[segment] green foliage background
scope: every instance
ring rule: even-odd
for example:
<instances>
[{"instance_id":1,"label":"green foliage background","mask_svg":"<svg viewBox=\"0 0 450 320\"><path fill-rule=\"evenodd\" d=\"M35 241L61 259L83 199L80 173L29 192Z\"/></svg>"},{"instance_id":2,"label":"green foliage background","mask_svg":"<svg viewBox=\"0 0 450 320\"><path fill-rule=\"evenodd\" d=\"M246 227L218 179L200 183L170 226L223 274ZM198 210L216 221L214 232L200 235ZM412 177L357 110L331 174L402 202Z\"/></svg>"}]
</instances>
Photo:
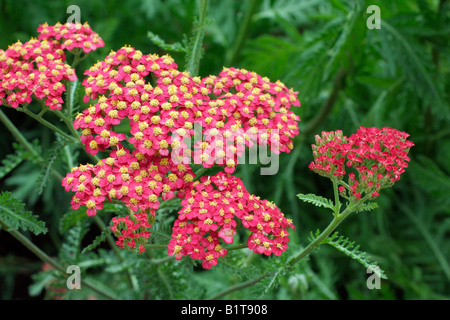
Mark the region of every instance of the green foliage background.
<instances>
[{"instance_id":1,"label":"green foliage background","mask_svg":"<svg viewBox=\"0 0 450 320\"><path fill-rule=\"evenodd\" d=\"M295 196L299 193L314 193L332 199L331 182L311 172L307 167L312 158L310 145L321 131L342 130L348 137L360 126L388 126L410 133L415 146L410 150L411 165L394 188L382 190L376 210L356 214L339 227L339 233L357 242L385 270L388 280L382 280L381 290L368 290L366 269L331 246L322 246L307 259L288 272L225 296L234 299L450 299L450 193L450 138L449 108L450 76L450 2L445 0L366 1L310 0L262 0L228 1L210 0L199 72L201 76L219 73L223 66L234 66L254 71L274 81L278 79L296 90L302 106L296 110L301 119L299 135L292 153L280 155L280 171L274 176L260 176L258 165L239 165L238 172L250 192L275 202L296 226L289 251L280 258L267 259L250 255L245 251L233 252L212 271L201 271L189 261L150 264L129 252L123 252L121 261L105 246L80 254L101 232L84 214L70 209L70 196L52 176L42 178L42 169L35 156L14 145L15 141L4 126L0 126L0 157L5 176L0 169L0 191L8 191L45 222L49 233L45 235L26 234L47 253L69 263L80 264L90 272L90 280L100 286L105 283L123 298L155 299L206 298L229 287L254 278L266 268L279 269L289 256L307 244L310 231L324 228L331 219L327 211L302 202ZM194 18L197 14L197 1L171 0L88 1L0 0L0 47L4 49L18 39L26 41L35 36L38 24L63 22L68 18L67 7L74 4L80 6L82 22L87 21L103 39L106 46L94 52L77 67L79 79L83 78L82 71L108 53L126 44L148 53L168 53L148 38L149 30L170 45L192 36ZM1 229L0 234L0 299L41 298L45 295L44 285L59 279L57 273L40 273L42 263ZM54 155L55 134L24 114L1 107L29 141L36 140L43 159L53 159L54 169L64 174L71 159L61 151L59 156ZM369 29L365 23L371 14L365 10L372 4L381 7L381 29ZM133 271L131 281L143 296L129 289L123 275L126 270ZM107 207L101 215L105 224L117 212L117 208ZM181 52L170 52L180 67L184 65L185 54ZM152 262L165 258L166 250L149 253ZM72 147L73 159L83 163L82 150ZM162 210L160 221L170 218L171 207ZM48 120L58 124L56 118L49 115ZM163 236L168 230L156 230Z\"/></svg>"}]
</instances>

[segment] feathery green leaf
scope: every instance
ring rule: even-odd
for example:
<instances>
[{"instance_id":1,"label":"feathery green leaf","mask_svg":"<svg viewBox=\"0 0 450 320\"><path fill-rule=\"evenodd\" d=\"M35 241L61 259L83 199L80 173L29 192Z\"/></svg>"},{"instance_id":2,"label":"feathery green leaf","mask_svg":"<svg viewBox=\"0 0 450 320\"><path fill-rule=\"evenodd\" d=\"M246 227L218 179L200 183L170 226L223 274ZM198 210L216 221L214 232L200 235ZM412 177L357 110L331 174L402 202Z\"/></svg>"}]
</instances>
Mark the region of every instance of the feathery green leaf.
<instances>
[{"instance_id":1,"label":"feathery green leaf","mask_svg":"<svg viewBox=\"0 0 450 320\"><path fill-rule=\"evenodd\" d=\"M377 263L365 252L359 250L360 245L355 245L355 242L348 239L343 236L339 236L337 231L335 233L328 237L321 242L324 244L328 244L332 246L349 257L355 260L376 274L379 278L388 279L385 273L382 269L378 267Z\"/></svg>"},{"instance_id":2,"label":"feathery green leaf","mask_svg":"<svg viewBox=\"0 0 450 320\"><path fill-rule=\"evenodd\" d=\"M152 42L163 50L175 52L182 52L180 53L186 52L186 48L184 43L176 42L172 44L168 44L160 37L156 34L150 31L146 34Z\"/></svg>"},{"instance_id":3,"label":"feathery green leaf","mask_svg":"<svg viewBox=\"0 0 450 320\"><path fill-rule=\"evenodd\" d=\"M48 232L44 221L39 220L38 216L34 215L31 211L27 211L25 208L25 204L19 200L12 197L11 193L7 192L0 193L0 219L9 227L17 230L20 229L26 231L28 230L37 235Z\"/></svg>"},{"instance_id":4,"label":"feathery green leaf","mask_svg":"<svg viewBox=\"0 0 450 320\"><path fill-rule=\"evenodd\" d=\"M311 203L319 207L324 207L329 208L333 210L334 208L334 204L332 200L313 194L298 194L299 199L300 199L305 202Z\"/></svg>"}]
</instances>

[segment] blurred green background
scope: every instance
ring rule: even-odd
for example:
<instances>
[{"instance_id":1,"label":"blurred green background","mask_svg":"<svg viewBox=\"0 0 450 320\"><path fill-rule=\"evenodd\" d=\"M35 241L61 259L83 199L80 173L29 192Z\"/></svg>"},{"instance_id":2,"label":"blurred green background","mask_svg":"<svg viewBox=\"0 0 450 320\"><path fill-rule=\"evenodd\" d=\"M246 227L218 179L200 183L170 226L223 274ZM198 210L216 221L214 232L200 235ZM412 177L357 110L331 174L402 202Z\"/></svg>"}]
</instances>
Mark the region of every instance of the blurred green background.
<instances>
[{"instance_id":1,"label":"blurred green background","mask_svg":"<svg viewBox=\"0 0 450 320\"><path fill-rule=\"evenodd\" d=\"M332 187L330 181L311 172L307 167L312 158L310 145L321 131L342 130L348 137L361 126L392 127L409 133L415 145L410 152L411 162L406 172L393 188L383 190L378 200L379 208L369 213L360 213L351 217L339 228L339 232L355 241L378 262L389 278L382 281L381 290L369 290L366 285L367 274L365 268L331 247L322 247L288 274L282 276L280 285L267 290L264 298L277 299L450 299L450 168L450 139L449 105L450 79L450 2L445 0L366 1L302 0L210 0L200 71L201 76L219 73L224 65L245 68L274 80L278 79L298 92L302 106L294 111L301 117L300 134L291 153L280 155L280 171L274 176L260 176L258 165L239 165L238 172L250 192L275 202L287 216L293 218L296 229L291 241L294 249L307 245L309 232L325 228L331 218L329 212L301 202L296 195L300 193L313 193L332 198ZM98 60L103 60L106 54L125 45L130 45L147 53L168 53L148 39L149 30L170 44L191 37L198 2L184 0L72 1L30 0L0 0L0 47L4 49L17 40L26 41L36 36L38 24L64 22L69 16L65 9L72 4L80 6L82 23L87 21L107 45L91 54L77 69L79 78L83 78L82 71ZM49 235L33 238L47 253L57 254L62 236L56 231L59 219L69 209L70 195L55 182L50 182L40 197L36 192L34 182L40 174L40 167L26 160L0 181L0 191L9 190L48 223ZM30 298L27 286L31 283L30 276L39 270L40 262L5 232L0 231L0 299ZM52 133L24 115L12 110L1 108L30 140L39 139L44 156L54 140ZM202 271L196 281L216 292L236 283L232 274ZM13 138L2 125L0 129L0 160L13 150ZM380 29L369 29L366 22L373 14L366 9L371 5L379 6L382 20ZM250 299L259 296L250 288L227 297ZM180 67L184 67L184 53L170 52Z\"/></svg>"}]
</instances>

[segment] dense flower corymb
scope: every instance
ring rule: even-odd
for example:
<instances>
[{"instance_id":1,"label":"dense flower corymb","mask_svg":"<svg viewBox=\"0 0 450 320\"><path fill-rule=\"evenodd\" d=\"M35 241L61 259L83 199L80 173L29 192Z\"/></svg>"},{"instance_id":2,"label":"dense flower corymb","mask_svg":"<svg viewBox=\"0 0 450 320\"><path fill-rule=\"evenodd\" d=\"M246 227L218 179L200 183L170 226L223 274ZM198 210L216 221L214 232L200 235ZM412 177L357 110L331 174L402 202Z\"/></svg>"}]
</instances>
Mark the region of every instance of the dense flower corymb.
<instances>
[{"instance_id":1,"label":"dense flower corymb","mask_svg":"<svg viewBox=\"0 0 450 320\"><path fill-rule=\"evenodd\" d=\"M57 39L61 45L61 48L69 51L75 48L81 48L86 53L93 51L100 47L104 47L104 43L100 36L92 30L88 23L80 24L82 23L66 23L64 24L58 23L53 26L49 26L47 23L40 25L37 30L39 33L38 39Z\"/></svg>"},{"instance_id":2,"label":"dense flower corymb","mask_svg":"<svg viewBox=\"0 0 450 320\"><path fill-rule=\"evenodd\" d=\"M300 105L297 94L279 81L273 83L255 73L242 69L224 68L219 77L213 76L202 79L177 70L177 66L170 56L146 55L128 45L116 51L111 51L104 61L100 61L86 71L83 83L85 90L84 102L95 101L75 118L74 127L81 130L80 138L89 153L107 156L94 165L86 164L73 169L63 180L63 187L76 193L72 199L72 207L87 206L87 215L95 215L106 200L120 200L134 213L129 217L115 219L113 230L119 238L118 243L120 247L143 252L150 233L134 220L159 208L160 202L176 197L184 199L173 228L173 237L167 250L178 259L186 255L202 261L203 268L210 268L217 263L217 259L227 254L227 250L222 247L222 243L232 244L238 223L252 232L246 243L255 253L279 255L287 249L289 228L293 228L292 222L272 203L248 193L240 180L230 175L235 171L238 160L246 148L255 145L269 146L274 153L289 152L293 147L292 140L298 133L298 117L289 107ZM207 168L216 164L223 167L224 172L194 182L196 176L191 167L191 160ZM207 138L189 144L196 132Z\"/></svg>"},{"instance_id":3,"label":"dense flower corymb","mask_svg":"<svg viewBox=\"0 0 450 320\"><path fill-rule=\"evenodd\" d=\"M76 80L76 76L75 72L69 65L65 63L65 56L58 44L52 41L32 39L25 43L17 42L4 51L0 49L0 104L2 103L2 99L6 97L6 103L15 108L22 104L31 102L33 96L42 101L51 109L60 110L63 101L61 96L65 89L64 80L72 81Z\"/></svg>"},{"instance_id":4,"label":"dense flower corymb","mask_svg":"<svg viewBox=\"0 0 450 320\"><path fill-rule=\"evenodd\" d=\"M115 243L121 248L125 248L142 253L145 251L145 247L151 234L149 230L151 226L149 222L149 215L145 213L139 213L135 214L131 214L130 216L120 217L114 217L112 220L113 224L110 228L115 235L118 239ZM150 215L154 217L157 214L152 209Z\"/></svg>"},{"instance_id":5,"label":"dense flower corymb","mask_svg":"<svg viewBox=\"0 0 450 320\"><path fill-rule=\"evenodd\" d=\"M356 132L347 138L341 131L323 132L321 136L316 135L316 143L312 146L314 159L308 167L318 174L341 182L348 171L348 191L353 199L360 199L363 194L369 194L371 199L378 197L381 188L390 187L398 180L407 167L410 159L407 155L414 143L408 140L409 134L392 128L360 127ZM343 184L339 189L341 195L346 196L346 189Z\"/></svg>"},{"instance_id":6,"label":"dense flower corymb","mask_svg":"<svg viewBox=\"0 0 450 320\"><path fill-rule=\"evenodd\" d=\"M95 154L106 149L115 148L118 142L127 139L134 149L149 157L156 155L166 156L170 154L180 162L187 164L193 161L208 168L216 164L224 166L226 172L233 173L240 157L247 146L257 145L269 145L274 153L289 152L293 147L292 140L298 133L298 117L289 107L300 105L295 92L278 81L273 83L255 73L242 69L224 68L219 77L213 76L202 79L177 70L177 66L170 56L145 55L140 51L130 47L123 47L116 52L112 51L104 61L99 62L86 71L87 78L83 82L86 91L84 101L97 100L97 102L86 109L75 120L75 128L83 130L81 138L88 152ZM124 122L125 119L129 127L126 138L114 130L115 126ZM199 127L201 136L206 138L190 145L186 145L186 139L192 142L197 124Z\"/></svg>"},{"instance_id":7,"label":"dense flower corymb","mask_svg":"<svg viewBox=\"0 0 450 320\"><path fill-rule=\"evenodd\" d=\"M174 224L172 238L169 244L168 255L175 255L177 260L187 255L194 259L203 261L202 266L208 269L217 264L217 259L226 255L228 251L222 247L222 242L232 243L238 224L248 229L251 233L247 241L247 246L256 253L269 255L273 253L278 256L287 249L288 237L288 228L294 228L292 221L284 217L283 213L271 202L249 194L240 179L225 173L220 172L214 176L205 176L193 183L191 189L187 190L186 197L182 202L182 207Z\"/></svg>"},{"instance_id":8,"label":"dense flower corymb","mask_svg":"<svg viewBox=\"0 0 450 320\"><path fill-rule=\"evenodd\" d=\"M104 45L102 39L92 31L88 24L70 23L62 25L58 23L54 26L42 25L38 28L39 35L37 40L33 38L24 43L18 41L6 50L0 49L0 105L6 100L7 104L14 108L31 102L33 97L43 101L51 110L61 110L63 101L62 94L66 89L64 81L74 81L77 77L75 71L66 62L66 54L64 50L71 50L75 47L83 48L86 53Z\"/></svg>"},{"instance_id":9,"label":"dense flower corymb","mask_svg":"<svg viewBox=\"0 0 450 320\"><path fill-rule=\"evenodd\" d=\"M102 209L105 200L121 200L131 211L142 211L159 208L160 199L166 200L174 197L176 191L178 197L182 197L188 184L193 181L195 175L188 166L175 164L170 157L155 156L151 158L147 158L138 152L131 154L126 149L120 149L112 152L108 158L101 160L95 165L88 164L73 168L72 172L67 174L62 183L66 190L75 192L71 203L74 210L78 209L80 205L87 207L87 214L92 216L96 214L97 210Z\"/></svg>"},{"instance_id":10,"label":"dense flower corymb","mask_svg":"<svg viewBox=\"0 0 450 320\"><path fill-rule=\"evenodd\" d=\"M78 168L64 179L64 187L75 192L72 205L90 205L89 214L94 214L105 199L120 199L133 210L158 209L160 195L165 200L173 197L176 193L181 199L188 183L192 182L195 176L191 168L191 159L199 157L203 166L210 167L214 164L221 164L229 174L235 171L238 156L244 151L243 147L255 144L268 144L272 141L279 141L271 146L276 152L288 152L292 147L292 140L298 133L298 117L289 108L300 105L293 90L289 90L279 81L273 83L253 72L226 67L219 77L198 78L177 70L177 66L171 56L144 55L141 51L125 46L116 52L112 51L104 61L100 61L84 73L88 76L83 82L86 94L83 101L96 100L94 104L78 115L74 122L74 127L81 130L80 138L89 153L109 152L109 157L91 168L93 181L99 185L89 185L91 178L82 181L80 187ZM208 135L208 139L195 144L193 152L185 142L195 135L194 126L197 122L201 124L203 133ZM118 127L125 119L129 130L116 131ZM265 128L267 135L257 135L260 128ZM232 136L246 129L245 133L240 137ZM224 156L227 160L219 163ZM268 139L271 134L275 139ZM283 133L276 134L277 130Z\"/></svg>"}]
</instances>

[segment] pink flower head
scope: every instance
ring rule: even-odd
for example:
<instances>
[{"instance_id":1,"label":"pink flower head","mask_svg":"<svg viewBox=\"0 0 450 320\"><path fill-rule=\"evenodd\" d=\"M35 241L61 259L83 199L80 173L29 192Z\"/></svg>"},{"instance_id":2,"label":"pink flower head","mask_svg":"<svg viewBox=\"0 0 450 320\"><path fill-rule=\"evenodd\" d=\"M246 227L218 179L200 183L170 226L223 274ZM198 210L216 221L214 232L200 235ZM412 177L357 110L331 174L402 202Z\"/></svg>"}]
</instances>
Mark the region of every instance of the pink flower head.
<instances>
[{"instance_id":1,"label":"pink flower head","mask_svg":"<svg viewBox=\"0 0 450 320\"><path fill-rule=\"evenodd\" d=\"M120 217L119 218L115 217L112 220L114 224L110 228L115 235L119 239L115 242L120 248L127 249L138 253L142 253L145 251L145 247L151 234L148 230L149 230L151 226L148 219L148 214L144 213L139 214L135 214L130 216ZM153 211L150 215L156 215Z\"/></svg>"},{"instance_id":2,"label":"pink flower head","mask_svg":"<svg viewBox=\"0 0 450 320\"><path fill-rule=\"evenodd\" d=\"M379 189L392 186L398 180L407 167L410 159L407 155L414 143L407 140L409 134L390 128L361 127L348 138L344 136L341 131L331 132L323 132L321 136L316 136L316 143L313 147L314 160L309 166L311 170L323 176L339 180L344 178L346 171L350 171L348 178L349 191L354 200L361 199L363 194L371 195L368 198L373 199L379 196ZM346 193L344 186L340 186L339 191L343 197Z\"/></svg>"},{"instance_id":3,"label":"pink flower head","mask_svg":"<svg viewBox=\"0 0 450 320\"><path fill-rule=\"evenodd\" d=\"M118 138L114 137L108 144L107 138L118 134L113 127L127 120L129 132L125 133L134 150L148 157L156 155L166 157L170 155L176 162L185 164L193 162L209 168L216 164L224 167L224 172L233 173L246 147L256 144L270 147L274 153L289 152L293 147L292 140L298 133L298 125L299 117L291 110L291 106L300 106L296 93L279 81L273 83L255 73L242 69L226 68L220 73L220 77L212 76L202 79L177 70L177 65L170 56L146 55L127 45L116 52L112 51L104 60L97 63L84 73L88 77L82 82L85 89L84 102L97 101L76 118L75 127L90 132L85 136L80 137L86 146L87 151L94 154L109 148L115 148ZM200 126L202 141L194 141L191 148L185 144L185 139L194 139L196 125ZM97 135L103 135L102 142L98 148L94 148L98 143ZM155 79L155 83L148 83L149 74Z\"/></svg>"},{"instance_id":4,"label":"pink flower head","mask_svg":"<svg viewBox=\"0 0 450 320\"><path fill-rule=\"evenodd\" d=\"M62 95L65 90L64 80L73 81L76 79L75 71L65 62L66 58L58 43L53 41L32 39L27 42L23 43L19 41L9 47L6 51L0 50L0 100L6 97L6 101L11 107L16 108L20 105L30 103L33 96L42 101L53 110L60 110L63 102Z\"/></svg>"},{"instance_id":5,"label":"pink flower head","mask_svg":"<svg viewBox=\"0 0 450 320\"><path fill-rule=\"evenodd\" d=\"M65 89L64 80L73 81L77 79L75 71L66 62L65 49L70 50L76 47L81 48L86 53L105 45L102 40L87 24L69 23L62 25L58 23L52 27L46 23L38 27L39 36L37 40L33 38L24 43L19 41L12 45L5 51L0 49L0 105L5 100L11 107L16 108L20 105L29 104L33 97L43 101L52 110L61 110L63 102L62 95Z\"/></svg>"},{"instance_id":6,"label":"pink flower head","mask_svg":"<svg viewBox=\"0 0 450 320\"><path fill-rule=\"evenodd\" d=\"M61 45L62 49L71 51L75 48L81 48L86 53L93 51L100 47L104 47L104 43L98 34L93 31L87 22L83 24L79 23L70 23L62 24L58 23L54 26L50 26L46 23L39 26L37 30L39 33L38 39L56 39Z\"/></svg>"},{"instance_id":7,"label":"pink flower head","mask_svg":"<svg viewBox=\"0 0 450 320\"><path fill-rule=\"evenodd\" d=\"M243 225L252 233L247 242L248 247L259 253L268 255L272 253L279 255L287 249L288 235L287 228L294 228L291 221L285 218L283 213L272 203L249 194L239 178L220 172L213 176L205 176L192 184L190 189L187 189L187 196L181 203L183 207L179 212L179 216L174 224L172 238L169 244L169 255L174 255L178 260L187 255L194 259L202 260L203 268L210 268L217 264L217 258L226 255L227 251L222 246L222 241L228 244L233 243L233 237L236 233L236 220L241 219ZM256 239L265 239L259 244L255 243Z\"/></svg>"},{"instance_id":8,"label":"pink flower head","mask_svg":"<svg viewBox=\"0 0 450 320\"><path fill-rule=\"evenodd\" d=\"M279 81L273 83L255 73L243 69L225 68L218 77L213 76L202 79L180 71L171 56L146 55L130 46L125 46L113 52L86 71L83 83L85 90L84 102L92 104L80 113L74 121L74 127L81 130L80 139L90 154L102 154L107 156L92 167L90 179L82 193L76 193L72 206L77 207L85 204L95 190L100 195L97 200L121 200L131 211L140 213L158 209L160 202L176 197L181 199L182 207L174 223L167 253L178 259L187 256L202 261L203 268L210 268L218 263L218 259L226 255L228 251L221 245L233 243L239 218L255 237L266 237L262 248L258 247L257 251L264 254L280 254L287 249L288 228L293 228L292 223L271 203L250 195L239 178L231 176L246 148L256 144L270 147L274 153L289 152L293 147L292 140L298 133L298 116L289 108L300 105L297 94ZM205 176L196 181L190 164L192 160L206 168L216 165L224 167L224 171L212 176ZM79 181L76 170L67 175L62 184L67 190L77 191ZM118 244L141 251L142 247L136 239L122 234ZM57 29L41 28L44 33L61 41L61 25ZM201 133L203 140L188 144L197 132Z\"/></svg>"}]
</instances>

